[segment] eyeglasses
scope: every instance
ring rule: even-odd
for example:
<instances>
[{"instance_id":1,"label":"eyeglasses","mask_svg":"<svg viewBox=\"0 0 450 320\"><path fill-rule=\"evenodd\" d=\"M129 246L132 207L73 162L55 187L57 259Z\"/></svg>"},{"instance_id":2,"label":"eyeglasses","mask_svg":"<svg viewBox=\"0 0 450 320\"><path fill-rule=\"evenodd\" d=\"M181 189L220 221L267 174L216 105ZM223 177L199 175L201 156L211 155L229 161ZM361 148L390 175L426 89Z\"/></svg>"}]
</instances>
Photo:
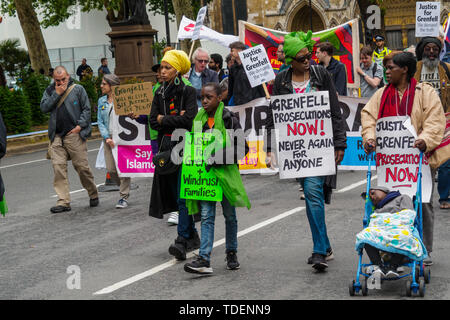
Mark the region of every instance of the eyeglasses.
<instances>
[{"instance_id":1,"label":"eyeglasses","mask_svg":"<svg viewBox=\"0 0 450 320\"><path fill-rule=\"evenodd\" d=\"M308 54L303 56L296 58L298 57L293 58L293 60L297 61L299 63L304 63L305 60L309 60L308 61L311 59L312 55L311 53Z\"/></svg>"},{"instance_id":2,"label":"eyeglasses","mask_svg":"<svg viewBox=\"0 0 450 320\"><path fill-rule=\"evenodd\" d=\"M195 59L200 63L206 63L204 64L209 63L209 60L205 60Z\"/></svg>"}]
</instances>

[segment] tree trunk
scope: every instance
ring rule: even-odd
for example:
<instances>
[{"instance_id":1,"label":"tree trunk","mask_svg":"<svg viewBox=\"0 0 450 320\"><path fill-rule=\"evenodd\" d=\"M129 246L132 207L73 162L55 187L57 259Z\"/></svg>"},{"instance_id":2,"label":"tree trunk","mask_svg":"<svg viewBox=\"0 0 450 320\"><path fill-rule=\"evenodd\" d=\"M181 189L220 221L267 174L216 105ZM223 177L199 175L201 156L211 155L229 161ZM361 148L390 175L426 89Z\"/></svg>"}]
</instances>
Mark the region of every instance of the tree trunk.
<instances>
[{"instance_id":1,"label":"tree trunk","mask_svg":"<svg viewBox=\"0 0 450 320\"><path fill-rule=\"evenodd\" d=\"M188 18L195 21L196 17L194 15L192 4L192 0L172 0L173 7L175 12L177 24L179 26L181 22L183 15L184 15ZM182 40L184 41L180 41L181 50L185 51L188 55L189 53L191 48L192 42L191 40ZM194 48L195 51L195 48L200 46L200 41L196 41Z\"/></svg>"},{"instance_id":2,"label":"tree trunk","mask_svg":"<svg viewBox=\"0 0 450 320\"><path fill-rule=\"evenodd\" d=\"M47 74L51 66L48 53L37 16L32 6L32 0L14 0L18 16L26 41L31 62L32 68L37 72L43 70L45 74Z\"/></svg>"}]
</instances>

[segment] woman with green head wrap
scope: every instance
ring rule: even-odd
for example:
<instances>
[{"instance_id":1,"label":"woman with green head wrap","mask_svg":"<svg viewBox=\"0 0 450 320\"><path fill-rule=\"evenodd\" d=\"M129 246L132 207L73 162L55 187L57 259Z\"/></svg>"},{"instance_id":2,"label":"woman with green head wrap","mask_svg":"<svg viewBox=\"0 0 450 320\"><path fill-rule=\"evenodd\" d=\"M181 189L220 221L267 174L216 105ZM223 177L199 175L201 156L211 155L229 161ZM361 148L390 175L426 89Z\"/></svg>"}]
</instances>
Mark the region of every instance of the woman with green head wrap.
<instances>
[{"instance_id":1,"label":"woman with green head wrap","mask_svg":"<svg viewBox=\"0 0 450 320\"><path fill-rule=\"evenodd\" d=\"M285 36L284 43L284 50L286 57L286 63L290 65L289 69L280 72L276 77L272 95L306 94L316 91L328 91L332 122L336 165L342 161L346 147L346 124L342 116L335 87L330 74L322 65L309 65L315 43L312 37L312 31L305 33L301 32L293 32ZM314 246L312 255L307 261L318 271L324 271L328 266L326 261L332 259L333 254L326 230L324 202L326 198L328 203L332 188L336 188L336 176L318 176L298 179L304 190L307 216L310 224ZM268 165L272 167L276 164L275 155L272 151L271 141L271 131L274 127L272 109L269 109L266 126L268 134L266 148L268 161Z\"/></svg>"}]
</instances>

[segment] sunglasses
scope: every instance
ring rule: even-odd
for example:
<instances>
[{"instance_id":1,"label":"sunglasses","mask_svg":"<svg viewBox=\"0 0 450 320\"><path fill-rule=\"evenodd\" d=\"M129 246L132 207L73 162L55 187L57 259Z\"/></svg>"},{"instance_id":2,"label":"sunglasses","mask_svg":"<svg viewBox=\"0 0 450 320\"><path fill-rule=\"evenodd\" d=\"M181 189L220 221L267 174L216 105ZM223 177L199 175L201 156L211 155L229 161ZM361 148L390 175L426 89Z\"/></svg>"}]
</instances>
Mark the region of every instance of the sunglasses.
<instances>
[{"instance_id":1,"label":"sunglasses","mask_svg":"<svg viewBox=\"0 0 450 320\"><path fill-rule=\"evenodd\" d=\"M293 60L297 61L299 63L304 63L305 60L309 60L308 61L311 59L312 55L310 52L309 54L308 54L304 56L293 58Z\"/></svg>"},{"instance_id":2,"label":"sunglasses","mask_svg":"<svg viewBox=\"0 0 450 320\"><path fill-rule=\"evenodd\" d=\"M206 63L204 64L209 63L209 60L204 60L196 59L197 61L201 63Z\"/></svg>"}]
</instances>

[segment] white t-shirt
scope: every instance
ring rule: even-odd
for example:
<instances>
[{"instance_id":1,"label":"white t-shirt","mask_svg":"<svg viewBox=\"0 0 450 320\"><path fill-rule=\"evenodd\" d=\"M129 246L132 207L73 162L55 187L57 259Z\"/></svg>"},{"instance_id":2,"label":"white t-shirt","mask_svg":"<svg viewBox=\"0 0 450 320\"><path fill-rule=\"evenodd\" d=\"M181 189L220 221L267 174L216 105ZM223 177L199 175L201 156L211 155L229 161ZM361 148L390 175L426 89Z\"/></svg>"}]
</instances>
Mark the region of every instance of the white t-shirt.
<instances>
[{"instance_id":1,"label":"white t-shirt","mask_svg":"<svg viewBox=\"0 0 450 320\"><path fill-rule=\"evenodd\" d=\"M440 85L439 68L437 67L433 70L428 69L424 64L422 70L421 75L420 82L427 82L431 84L435 90L438 95L440 96Z\"/></svg>"}]
</instances>

